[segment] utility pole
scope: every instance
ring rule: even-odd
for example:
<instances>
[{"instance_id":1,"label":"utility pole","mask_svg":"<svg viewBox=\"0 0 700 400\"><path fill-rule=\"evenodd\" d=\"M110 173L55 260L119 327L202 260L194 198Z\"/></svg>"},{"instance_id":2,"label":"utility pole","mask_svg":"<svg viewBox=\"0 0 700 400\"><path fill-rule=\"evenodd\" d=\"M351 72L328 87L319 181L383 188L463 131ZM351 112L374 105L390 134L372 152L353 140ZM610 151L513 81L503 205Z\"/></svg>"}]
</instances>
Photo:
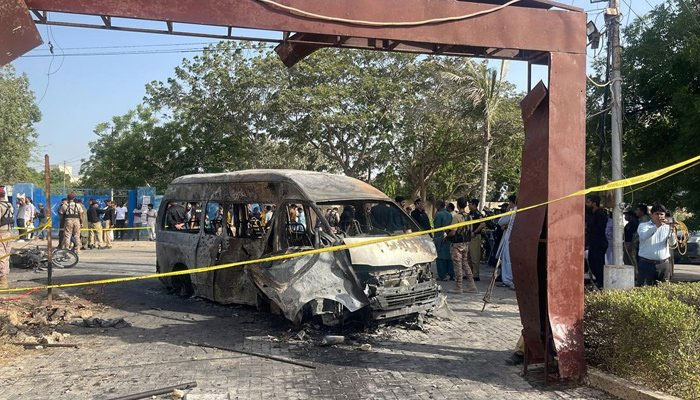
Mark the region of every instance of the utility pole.
<instances>
[{"instance_id":1,"label":"utility pole","mask_svg":"<svg viewBox=\"0 0 700 400\"><path fill-rule=\"evenodd\" d=\"M621 68L620 25L619 0L609 0L609 7L605 14L609 42L608 47L611 54L612 71L611 76L611 118L612 180L622 179L622 153L621 149L622 125ZM623 265L623 219L621 207L623 203L623 189L614 189L613 224L613 265Z\"/></svg>"},{"instance_id":2,"label":"utility pole","mask_svg":"<svg viewBox=\"0 0 700 400\"><path fill-rule=\"evenodd\" d=\"M65 196L66 192L66 162L64 159L63 168L63 193Z\"/></svg>"}]
</instances>

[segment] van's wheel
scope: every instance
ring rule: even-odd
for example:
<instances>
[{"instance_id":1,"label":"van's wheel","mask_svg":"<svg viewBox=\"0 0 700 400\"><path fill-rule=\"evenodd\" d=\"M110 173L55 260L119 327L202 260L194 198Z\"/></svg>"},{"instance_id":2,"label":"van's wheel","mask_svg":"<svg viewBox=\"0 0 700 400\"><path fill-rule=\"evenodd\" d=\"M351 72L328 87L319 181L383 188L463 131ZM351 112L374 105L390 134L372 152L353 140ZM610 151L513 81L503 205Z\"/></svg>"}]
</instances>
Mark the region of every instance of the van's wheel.
<instances>
[{"instance_id":1,"label":"van's wheel","mask_svg":"<svg viewBox=\"0 0 700 400\"><path fill-rule=\"evenodd\" d=\"M192 297L194 292L190 274L184 274L182 275L175 275L170 278L171 286L171 293L178 295L181 297L186 298ZM177 271L187 270L187 266L179 265L172 270Z\"/></svg>"}]
</instances>

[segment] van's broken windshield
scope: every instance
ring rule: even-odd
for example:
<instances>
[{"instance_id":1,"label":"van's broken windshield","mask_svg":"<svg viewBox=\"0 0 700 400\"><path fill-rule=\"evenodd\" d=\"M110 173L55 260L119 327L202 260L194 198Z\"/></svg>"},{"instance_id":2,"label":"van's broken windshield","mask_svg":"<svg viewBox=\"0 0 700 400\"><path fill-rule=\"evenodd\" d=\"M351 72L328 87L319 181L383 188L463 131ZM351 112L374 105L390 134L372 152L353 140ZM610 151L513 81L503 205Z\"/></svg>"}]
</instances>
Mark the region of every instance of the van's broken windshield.
<instances>
[{"instance_id":1,"label":"van's broken windshield","mask_svg":"<svg viewBox=\"0 0 700 400\"><path fill-rule=\"evenodd\" d=\"M370 236L390 236L419 230L416 224L398 207L394 203L382 201L351 200L321 203L317 203L326 219L336 235L347 237Z\"/></svg>"}]
</instances>

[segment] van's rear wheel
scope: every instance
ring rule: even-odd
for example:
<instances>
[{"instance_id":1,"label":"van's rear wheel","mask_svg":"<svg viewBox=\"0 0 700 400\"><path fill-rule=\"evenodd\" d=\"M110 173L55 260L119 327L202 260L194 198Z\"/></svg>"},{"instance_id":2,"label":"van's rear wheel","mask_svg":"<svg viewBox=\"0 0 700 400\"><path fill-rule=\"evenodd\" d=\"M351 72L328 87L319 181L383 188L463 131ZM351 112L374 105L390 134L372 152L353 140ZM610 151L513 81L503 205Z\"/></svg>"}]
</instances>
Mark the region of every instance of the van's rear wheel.
<instances>
[{"instance_id":1,"label":"van's rear wheel","mask_svg":"<svg viewBox=\"0 0 700 400\"><path fill-rule=\"evenodd\" d=\"M185 298L191 297L194 293L194 292L190 274L184 274L182 275L177 275L170 277L171 287L171 293L178 295ZM183 265L177 265L172 271L182 271L187 270L187 267Z\"/></svg>"}]
</instances>

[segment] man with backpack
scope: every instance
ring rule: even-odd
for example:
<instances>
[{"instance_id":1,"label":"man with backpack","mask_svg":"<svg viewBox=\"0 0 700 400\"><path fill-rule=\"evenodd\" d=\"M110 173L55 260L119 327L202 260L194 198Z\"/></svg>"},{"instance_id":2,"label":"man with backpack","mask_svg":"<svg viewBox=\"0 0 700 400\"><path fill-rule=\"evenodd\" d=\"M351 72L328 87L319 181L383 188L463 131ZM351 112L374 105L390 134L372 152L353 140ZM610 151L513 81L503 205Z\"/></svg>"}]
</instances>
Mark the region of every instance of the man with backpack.
<instances>
[{"instance_id":1,"label":"man with backpack","mask_svg":"<svg viewBox=\"0 0 700 400\"><path fill-rule=\"evenodd\" d=\"M466 277L467 283L466 293L479 293L474 281L473 274L469 264L469 244L472 234L472 225L460 226L455 230L448 230L447 237L451 244L451 254L453 262L455 277L455 287L450 293L462 294L463 290L462 286L463 275ZM452 225L468 221L472 219L466 209L468 202L464 196L457 199L457 212L452 221Z\"/></svg>"},{"instance_id":2,"label":"man with backpack","mask_svg":"<svg viewBox=\"0 0 700 400\"><path fill-rule=\"evenodd\" d=\"M11 243L10 239L12 235L11 231L14 220L14 210L12 206L7 200L4 186L0 186L0 289L5 289L9 287L9 281L8 283L10 269L9 266L9 255L11 251Z\"/></svg>"}]
</instances>

